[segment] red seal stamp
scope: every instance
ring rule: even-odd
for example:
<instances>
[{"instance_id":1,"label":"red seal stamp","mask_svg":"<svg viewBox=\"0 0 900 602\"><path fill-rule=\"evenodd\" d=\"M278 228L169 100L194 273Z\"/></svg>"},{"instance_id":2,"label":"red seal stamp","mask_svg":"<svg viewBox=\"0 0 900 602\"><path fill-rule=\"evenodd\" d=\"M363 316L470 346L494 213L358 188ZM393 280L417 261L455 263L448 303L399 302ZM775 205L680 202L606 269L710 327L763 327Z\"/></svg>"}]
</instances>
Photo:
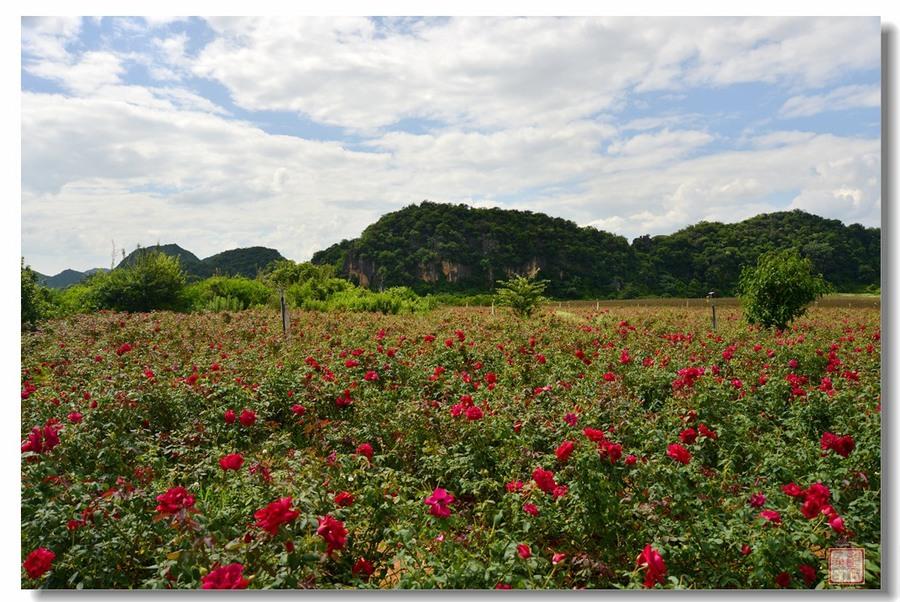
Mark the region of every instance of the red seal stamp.
<instances>
[{"instance_id":1,"label":"red seal stamp","mask_svg":"<svg viewBox=\"0 0 900 602\"><path fill-rule=\"evenodd\" d=\"M829 583L833 585L862 585L864 581L865 550L863 548L845 547L843 548L829 548L827 552Z\"/></svg>"}]
</instances>

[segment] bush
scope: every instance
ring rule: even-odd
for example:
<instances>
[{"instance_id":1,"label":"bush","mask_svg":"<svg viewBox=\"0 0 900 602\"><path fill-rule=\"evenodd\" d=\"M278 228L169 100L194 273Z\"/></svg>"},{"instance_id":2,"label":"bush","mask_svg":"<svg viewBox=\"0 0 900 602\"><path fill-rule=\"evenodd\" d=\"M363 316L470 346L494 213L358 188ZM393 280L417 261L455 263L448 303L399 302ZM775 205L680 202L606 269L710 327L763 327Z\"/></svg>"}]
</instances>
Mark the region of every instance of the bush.
<instances>
[{"instance_id":1,"label":"bush","mask_svg":"<svg viewBox=\"0 0 900 602\"><path fill-rule=\"evenodd\" d=\"M504 282L498 282L497 301L499 305L509 306L518 317L530 317L539 306L547 300L542 295L549 281L545 280L534 280L536 274L529 277L521 276L515 276Z\"/></svg>"},{"instance_id":2,"label":"bush","mask_svg":"<svg viewBox=\"0 0 900 602\"><path fill-rule=\"evenodd\" d=\"M802 258L796 248L779 251L771 251L760 256L755 267L745 266L739 279L739 295L741 299L745 317L749 323L784 329L790 322L804 314L808 305L828 291L829 287L821 275L813 273L812 262L807 258Z\"/></svg>"},{"instance_id":3,"label":"bush","mask_svg":"<svg viewBox=\"0 0 900 602\"><path fill-rule=\"evenodd\" d=\"M157 310L178 310L184 307L183 293L186 281L186 276L180 265L179 259L154 250L139 254L133 265L117 268L108 273L95 275L90 284L97 308L134 312Z\"/></svg>"},{"instance_id":4,"label":"bush","mask_svg":"<svg viewBox=\"0 0 900 602\"><path fill-rule=\"evenodd\" d=\"M47 317L51 310L50 295L50 290L39 284L37 279L37 275L29 266L25 266L23 258L21 266L21 324L22 328L32 327L39 321Z\"/></svg>"},{"instance_id":5,"label":"bush","mask_svg":"<svg viewBox=\"0 0 900 602\"><path fill-rule=\"evenodd\" d=\"M224 303L221 301L214 301L218 298L234 300L227 303L227 309L234 311L250 307L265 305L273 296L273 290L260 281L249 279L245 277L231 277L215 276L189 286L185 295L190 301L190 306L194 309L211 309L218 312L222 309L213 309L213 305Z\"/></svg>"}]
</instances>

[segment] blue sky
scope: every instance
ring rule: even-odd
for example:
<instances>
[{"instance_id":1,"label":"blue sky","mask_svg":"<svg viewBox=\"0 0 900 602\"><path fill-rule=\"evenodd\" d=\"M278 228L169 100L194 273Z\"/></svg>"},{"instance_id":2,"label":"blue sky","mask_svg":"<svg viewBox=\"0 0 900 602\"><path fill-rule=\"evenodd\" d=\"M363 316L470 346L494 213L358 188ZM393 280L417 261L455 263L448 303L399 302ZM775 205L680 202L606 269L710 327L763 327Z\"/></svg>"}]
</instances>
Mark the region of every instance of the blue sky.
<instances>
[{"instance_id":1,"label":"blue sky","mask_svg":"<svg viewBox=\"0 0 900 602\"><path fill-rule=\"evenodd\" d=\"M109 265L111 249L174 241L203 257L238 246L266 245L298 261L341 239L353 237L382 214L425 199L540 211L627 236L667 233L700 220L737 221L761 212L798 208L849 222L880 225L880 25L877 18L672 19L528 18L414 19L314 18L194 19L136 18L24 18L22 25L22 252L29 264L44 273Z\"/></svg>"}]
</instances>

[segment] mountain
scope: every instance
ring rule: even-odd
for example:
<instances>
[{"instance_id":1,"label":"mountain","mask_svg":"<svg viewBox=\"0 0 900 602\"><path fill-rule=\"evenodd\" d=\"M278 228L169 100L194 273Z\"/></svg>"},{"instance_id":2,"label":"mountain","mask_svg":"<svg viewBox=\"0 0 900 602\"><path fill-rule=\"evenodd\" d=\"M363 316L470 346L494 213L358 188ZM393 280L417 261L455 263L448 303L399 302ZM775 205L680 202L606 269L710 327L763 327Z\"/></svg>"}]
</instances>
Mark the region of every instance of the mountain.
<instances>
[{"instance_id":1,"label":"mountain","mask_svg":"<svg viewBox=\"0 0 900 602\"><path fill-rule=\"evenodd\" d=\"M229 250L201 260L194 254L176 244L167 244L143 248L139 248L124 258L116 267L132 265L141 254L150 251L156 251L179 258L181 266L187 274L189 280L199 280L215 275L245 276L249 278L255 278L258 272L273 261L284 259L282 255L276 250L260 246Z\"/></svg>"},{"instance_id":2,"label":"mountain","mask_svg":"<svg viewBox=\"0 0 900 602\"><path fill-rule=\"evenodd\" d=\"M82 272L70 269L66 269L59 273L53 276L48 276L35 272L40 283L50 288L62 289L80 282L89 276L99 271L108 271L103 268L95 268Z\"/></svg>"},{"instance_id":3,"label":"mountain","mask_svg":"<svg viewBox=\"0 0 900 602\"><path fill-rule=\"evenodd\" d=\"M258 272L273 262L285 259L277 250L259 246L229 250L203 259L202 262L210 268L213 273L224 275L243 275L250 278L254 278Z\"/></svg>"},{"instance_id":4,"label":"mountain","mask_svg":"<svg viewBox=\"0 0 900 602\"><path fill-rule=\"evenodd\" d=\"M205 278L212 275L212 270L207 267L197 256L175 244L166 244L147 247L139 247L122 259L116 267L117 268L133 265L142 254L149 252L160 252L172 256L178 257L182 268L187 274L190 280L196 280Z\"/></svg>"},{"instance_id":5,"label":"mountain","mask_svg":"<svg viewBox=\"0 0 900 602\"><path fill-rule=\"evenodd\" d=\"M334 265L339 274L372 288L407 285L419 292L489 292L497 281L517 273L539 273L540 278L549 279L548 295L564 298L660 296L703 296L712 289L722 296L734 294L741 267L755 263L759 255L768 250L797 246L839 291L857 291L880 285L880 229L831 220L797 210L760 215L738 223L701 222L668 235L637 237L631 244L623 237L539 213L426 202L384 215L357 238L343 241L313 255L312 263Z\"/></svg>"}]
</instances>

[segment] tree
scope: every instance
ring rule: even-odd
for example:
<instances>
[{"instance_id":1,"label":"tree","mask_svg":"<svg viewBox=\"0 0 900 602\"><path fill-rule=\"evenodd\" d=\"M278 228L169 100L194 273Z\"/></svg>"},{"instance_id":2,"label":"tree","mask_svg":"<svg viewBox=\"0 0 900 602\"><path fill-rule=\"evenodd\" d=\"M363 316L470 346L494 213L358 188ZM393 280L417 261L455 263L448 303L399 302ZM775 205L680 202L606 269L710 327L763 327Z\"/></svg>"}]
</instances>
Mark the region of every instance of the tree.
<instances>
[{"instance_id":1,"label":"tree","mask_svg":"<svg viewBox=\"0 0 900 602\"><path fill-rule=\"evenodd\" d=\"M183 302L182 293L186 283L186 275L182 268L178 257L150 249L138 254L133 264L119 267L108 273L97 275L91 284L97 307L132 312L150 311L158 309L169 310L179 310Z\"/></svg>"},{"instance_id":2,"label":"tree","mask_svg":"<svg viewBox=\"0 0 900 602\"><path fill-rule=\"evenodd\" d=\"M496 294L498 305L509 306L518 317L530 317L539 306L547 300L542 295L549 282L545 280L535 280L537 271L532 276L528 277L517 275L504 282L498 280L498 290Z\"/></svg>"},{"instance_id":3,"label":"tree","mask_svg":"<svg viewBox=\"0 0 900 602\"><path fill-rule=\"evenodd\" d=\"M747 321L752 324L783 329L792 321L804 314L808 305L822 295L829 291L829 286L820 274L814 273L811 259L801 257L796 248L783 250L766 252L760 256L755 267L745 266L741 273L739 281L739 294Z\"/></svg>"},{"instance_id":4,"label":"tree","mask_svg":"<svg viewBox=\"0 0 900 602\"><path fill-rule=\"evenodd\" d=\"M26 328L33 327L37 322L46 317L50 309L50 291L45 287L40 285L36 274L30 267L25 265L22 258L21 267L21 327Z\"/></svg>"}]
</instances>

